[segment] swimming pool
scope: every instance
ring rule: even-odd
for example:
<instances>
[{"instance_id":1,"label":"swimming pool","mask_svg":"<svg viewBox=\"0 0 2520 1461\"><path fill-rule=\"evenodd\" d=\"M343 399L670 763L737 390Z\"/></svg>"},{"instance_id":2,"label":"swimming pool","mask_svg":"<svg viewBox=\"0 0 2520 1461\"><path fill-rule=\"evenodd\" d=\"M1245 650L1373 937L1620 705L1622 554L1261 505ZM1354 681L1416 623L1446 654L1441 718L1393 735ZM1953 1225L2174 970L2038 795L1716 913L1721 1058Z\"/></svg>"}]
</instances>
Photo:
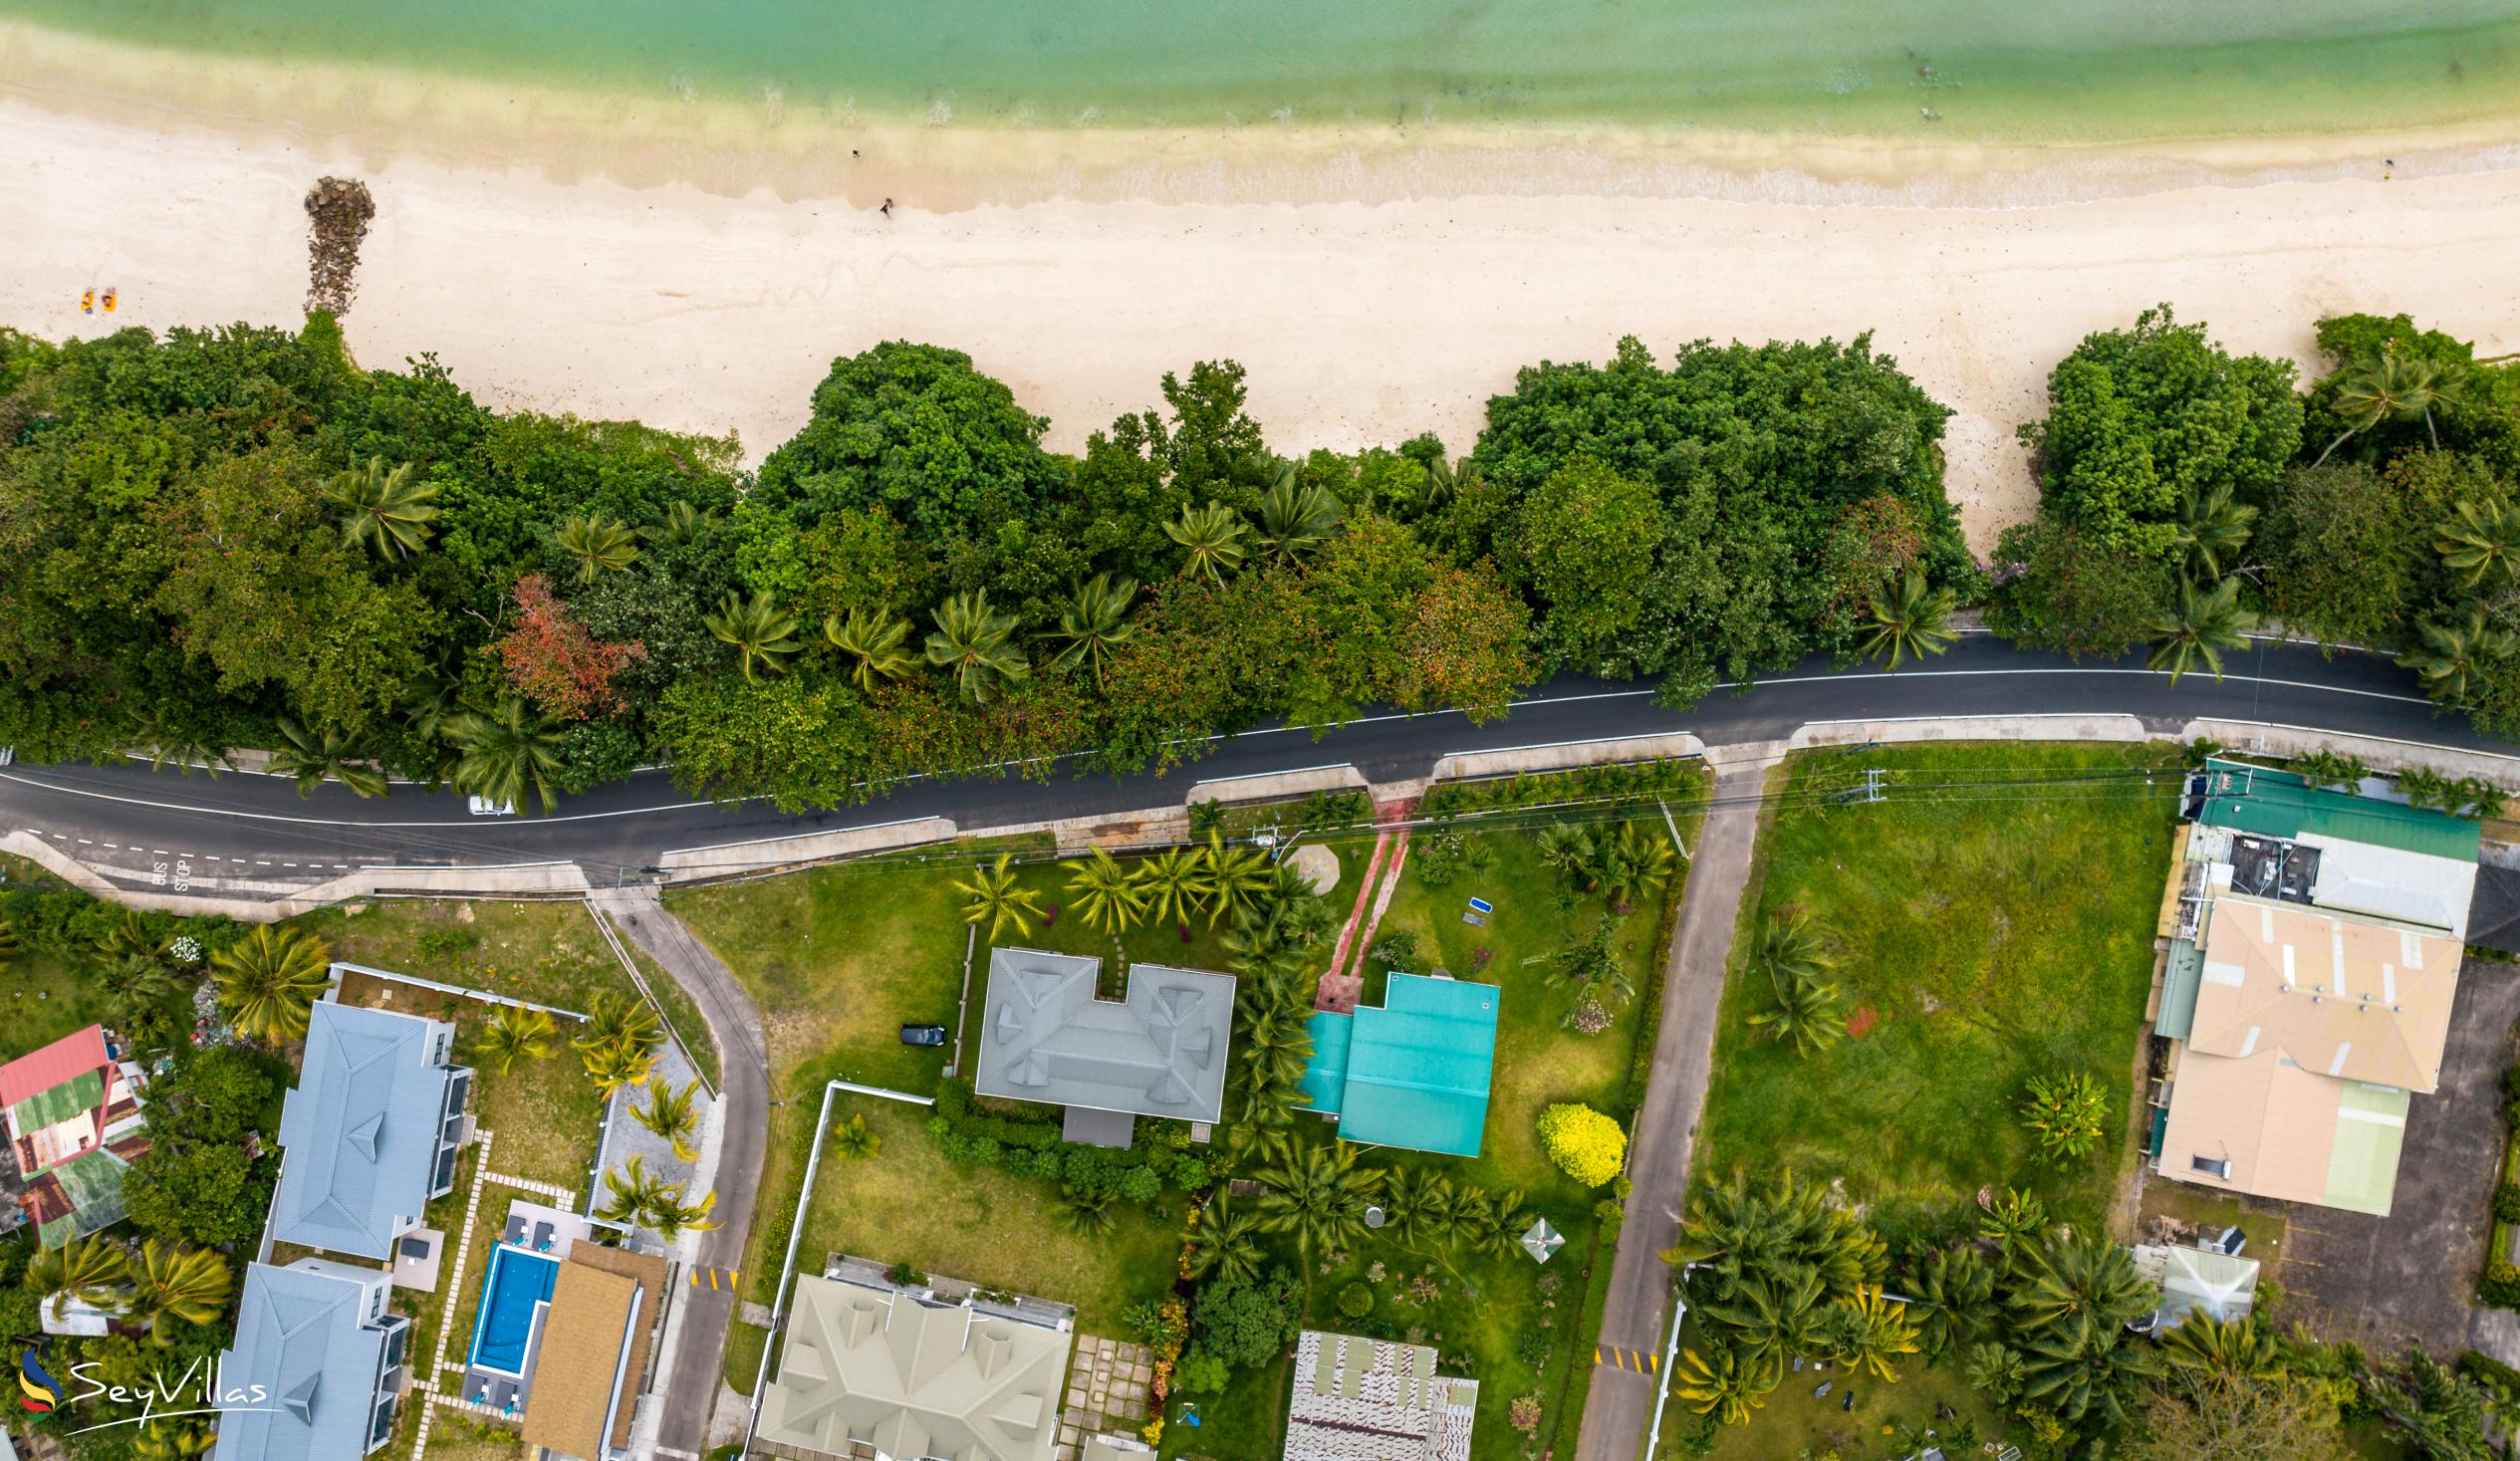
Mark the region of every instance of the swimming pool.
<instances>
[{"instance_id":1,"label":"swimming pool","mask_svg":"<svg viewBox=\"0 0 2520 1461\"><path fill-rule=\"evenodd\" d=\"M521 1375L538 1309L550 1300L560 1265L555 1259L503 1245L494 1248L485 1275L467 1364L511 1374Z\"/></svg>"}]
</instances>

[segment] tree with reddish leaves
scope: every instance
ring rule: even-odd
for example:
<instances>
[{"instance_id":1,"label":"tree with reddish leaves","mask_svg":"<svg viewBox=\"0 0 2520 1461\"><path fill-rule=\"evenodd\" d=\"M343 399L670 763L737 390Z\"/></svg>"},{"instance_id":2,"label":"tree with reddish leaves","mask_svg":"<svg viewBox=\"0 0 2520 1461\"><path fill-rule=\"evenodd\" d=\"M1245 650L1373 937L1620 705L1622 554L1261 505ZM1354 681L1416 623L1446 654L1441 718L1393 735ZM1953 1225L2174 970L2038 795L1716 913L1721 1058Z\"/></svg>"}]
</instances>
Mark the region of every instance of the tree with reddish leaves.
<instances>
[{"instance_id":1,"label":"tree with reddish leaves","mask_svg":"<svg viewBox=\"0 0 2520 1461\"><path fill-rule=\"evenodd\" d=\"M496 645L511 685L557 719L576 721L621 710L623 699L612 685L612 678L628 663L644 657L644 646L637 641L618 642L597 639L571 615L566 605L554 596L548 579L538 574L521 577L513 592L520 613L516 627Z\"/></svg>"}]
</instances>

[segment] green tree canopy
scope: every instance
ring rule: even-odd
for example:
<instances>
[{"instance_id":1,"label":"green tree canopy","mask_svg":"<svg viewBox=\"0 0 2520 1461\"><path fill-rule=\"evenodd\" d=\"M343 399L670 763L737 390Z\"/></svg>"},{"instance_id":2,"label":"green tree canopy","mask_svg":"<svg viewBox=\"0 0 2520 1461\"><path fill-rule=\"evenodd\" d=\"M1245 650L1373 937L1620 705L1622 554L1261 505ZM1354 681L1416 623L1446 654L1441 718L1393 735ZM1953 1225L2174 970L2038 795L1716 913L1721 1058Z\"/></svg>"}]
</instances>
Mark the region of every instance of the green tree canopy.
<instances>
[{"instance_id":1,"label":"green tree canopy","mask_svg":"<svg viewBox=\"0 0 2520 1461\"><path fill-rule=\"evenodd\" d=\"M2163 559L2175 552L2181 499L2223 487L2250 501L2271 485L2301 447L2303 414L2291 363L2254 356L2234 357L2210 341L2202 324L2179 325L2165 305L2144 312L2132 328L2092 333L2049 376L2049 415L2020 427L2021 439L2036 451L2043 492L2048 503L2104 550Z\"/></svg>"}]
</instances>

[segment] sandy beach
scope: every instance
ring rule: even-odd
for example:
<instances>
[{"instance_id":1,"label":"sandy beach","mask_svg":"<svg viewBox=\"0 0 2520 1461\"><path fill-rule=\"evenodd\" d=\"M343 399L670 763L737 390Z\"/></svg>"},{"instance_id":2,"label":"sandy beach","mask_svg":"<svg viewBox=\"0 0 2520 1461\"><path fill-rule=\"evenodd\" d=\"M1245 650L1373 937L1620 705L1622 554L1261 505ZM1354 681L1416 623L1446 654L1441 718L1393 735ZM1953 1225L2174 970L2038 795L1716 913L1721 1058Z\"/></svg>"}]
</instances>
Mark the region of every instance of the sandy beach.
<instances>
[{"instance_id":1,"label":"sandy beach","mask_svg":"<svg viewBox=\"0 0 2520 1461\"><path fill-rule=\"evenodd\" d=\"M1397 167L1388 144L1344 152L1315 138L1237 168L1206 164L1063 173L1034 157L989 200L985 135L928 142L966 157L932 196L902 147L873 183L900 200L887 220L864 186L738 190L722 165L671 182L655 153L618 182L590 155L568 165L388 143L378 130L313 133L215 108L147 107L31 84L21 50L0 75L0 323L57 340L126 325L296 324L306 291L306 187L328 171L364 175L378 204L345 329L358 357L375 365L431 351L485 401L738 436L755 459L804 420L810 390L833 357L900 337L963 348L1051 423L1051 444L1071 450L1120 412L1155 404L1160 373L1224 356L1249 367L1253 407L1280 451L1392 443L1429 428L1466 450L1491 396L1527 362L1605 357L1623 334L1662 351L1691 338L1851 337L1865 331L1958 414L1949 427L1950 490L1981 547L2036 501L2014 426L2037 411L2045 372L2082 336L2165 300L2237 349L2309 359L2314 321L2339 311L2407 312L2498 353L2520 350L2520 171L2480 137L2385 181L2370 138L2279 159L2304 176L2000 208L1708 197L1681 177L1610 183L1586 169L1623 148L1513 149L1518 165ZM117 316L82 316L82 290L118 290Z\"/></svg>"}]
</instances>

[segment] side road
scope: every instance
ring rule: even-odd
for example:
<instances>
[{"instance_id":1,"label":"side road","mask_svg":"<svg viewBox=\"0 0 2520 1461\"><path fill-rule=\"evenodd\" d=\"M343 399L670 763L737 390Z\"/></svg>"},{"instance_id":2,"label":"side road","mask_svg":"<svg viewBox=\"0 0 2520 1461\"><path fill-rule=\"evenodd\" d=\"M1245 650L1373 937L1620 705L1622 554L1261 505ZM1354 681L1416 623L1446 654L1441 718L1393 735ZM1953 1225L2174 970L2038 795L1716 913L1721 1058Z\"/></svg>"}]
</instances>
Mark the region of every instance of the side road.
<instances>
[{"instance_id":1,"label":"side road","mask_svg":"<svg viewBox=\"0 0 2520 1461\"><path fill-rule=\"evenodd\" d=\"M730 1271L739 1267L752 1221L767 1132L766 1043L755 1005L728 969L660 904L657 889L650 885L598 890L588 900L631 941L662 965L698 1006L719 1048L722 1078L721 1144L715 1175L717 1229L702 1234L697 1263ZM686 1287L675 1297L683 1310L675 1349L662 1387L658 1454L705 1455L710 1420L722 1387L723 1352L738 1300L739 1285Z\"/></svg>"},{"instance_id":2,"label":"side road","mask_svg":"<svg viewBox=\"0 0 2520 1461\"><path fill-rule=\"evenodd\" d=\"M1720 765L1714 800L1690 863L1682 913L1666 969L1662 1015L1645 1096L1633 1135L1628 1216L1619 1237L1600 1339L1600 1344L1660 1356L1671 1310L1670 1276L1657 1254L1673 1243L1684 1201L1696 1130L1708 1089L1716 1028L1734 932L1751 865L1765 777L1785 751L1782 743L1738 749ZM1657 1391L1658 1377L1614 1366L1596 1371L1579 1434L1578 1461L1635 1461L1644 1441Z\"/></svg>"}]
</instances>

